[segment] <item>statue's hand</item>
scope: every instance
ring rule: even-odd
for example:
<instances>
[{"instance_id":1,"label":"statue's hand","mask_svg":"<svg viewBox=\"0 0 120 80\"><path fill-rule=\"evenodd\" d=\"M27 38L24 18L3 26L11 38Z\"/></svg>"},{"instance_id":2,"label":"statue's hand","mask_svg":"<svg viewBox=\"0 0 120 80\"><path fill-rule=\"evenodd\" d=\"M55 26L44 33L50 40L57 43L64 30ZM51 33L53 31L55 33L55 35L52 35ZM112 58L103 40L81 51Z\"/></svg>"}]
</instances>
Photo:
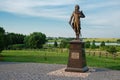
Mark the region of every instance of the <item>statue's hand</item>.
<instances>
[{"instance_id":1,"label":"statue's hand","mask_svg":"<svg viewBox=\"0 0 120 80\"><path fill-rule=\"evenodd\" d=\"M70 26L71 25L71 21L69 21Z\"/></svg>"},{"instance_id":2,"label":"statue's hand","mask_svg":"<svg viewBox=\"0 0 120 80\"><path fill-rule=\"evenodd\" d=\"M83 13L82 9L80 12L81 13Z\"/></svg>"},{"instance_id":3,"label":"statue's hand","mask_svg":"<svg viewBox=\"0 0 120 80\"><path fill-rule=\"evenodd\" d=\"M81 15L81 18L85 18L85 14L84 16L83 11L80 11Z\"/></svg>"}]
</instances>

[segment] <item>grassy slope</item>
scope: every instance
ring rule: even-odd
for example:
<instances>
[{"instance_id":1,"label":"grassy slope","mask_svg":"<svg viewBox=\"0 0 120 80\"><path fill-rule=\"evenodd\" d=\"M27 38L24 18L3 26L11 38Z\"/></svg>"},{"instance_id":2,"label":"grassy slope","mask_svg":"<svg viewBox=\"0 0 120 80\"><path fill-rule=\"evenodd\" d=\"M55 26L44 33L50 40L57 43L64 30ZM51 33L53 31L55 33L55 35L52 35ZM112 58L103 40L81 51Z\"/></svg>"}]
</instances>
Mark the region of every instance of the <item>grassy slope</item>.
<instances>
[{"instance_id":1,"label":"grassy slope","mask_svg":"<svg viewBox=\"0 0 120 80\"><path fill-rule=\"evenodd\" d=\"M67 64L68 58L68 52L64 51L66 52L62 52L59 50L45 50L47 51L41 50L12 50L8 51L8 49L6 52L6 50L2 52L2 61L15 62L34 62L43 63L58 64ZM97 56L92 56L86 55L87 62L88 66L93 67L102 67L107 68L120 70L120 56L115 59L117 60L113 60L113 58L111 57L106 58L104 57L100 58Z\"/></svg>"}]
</instances>

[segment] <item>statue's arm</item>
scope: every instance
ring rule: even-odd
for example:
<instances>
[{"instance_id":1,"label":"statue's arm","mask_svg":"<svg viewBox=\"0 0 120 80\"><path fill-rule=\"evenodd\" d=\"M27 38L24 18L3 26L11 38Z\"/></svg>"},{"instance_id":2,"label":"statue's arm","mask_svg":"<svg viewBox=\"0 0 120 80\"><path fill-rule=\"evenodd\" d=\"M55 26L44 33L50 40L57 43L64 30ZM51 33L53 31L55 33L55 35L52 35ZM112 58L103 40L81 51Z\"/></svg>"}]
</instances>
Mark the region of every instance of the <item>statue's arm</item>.
<instances>
[{"instance_id":1,"label":"statue's arm","mask_svg":"<svg viewBox=\"0 0 120 80\"><path fill-rule=\"evenodd\" d=\"M85 18L85 16L83 12L81 11L80 10L81 16L81 18Z\"/></svg>"},{"instance_id":2,"label":"statue's arm","mask_svg":"<svg viewBox=\"0 0 120 80\"><path fill-rule=\"evenodd\" d=\"M72 14L70 18L69 22L70 26L74 15Z\"/></svg>"}]
</instances>

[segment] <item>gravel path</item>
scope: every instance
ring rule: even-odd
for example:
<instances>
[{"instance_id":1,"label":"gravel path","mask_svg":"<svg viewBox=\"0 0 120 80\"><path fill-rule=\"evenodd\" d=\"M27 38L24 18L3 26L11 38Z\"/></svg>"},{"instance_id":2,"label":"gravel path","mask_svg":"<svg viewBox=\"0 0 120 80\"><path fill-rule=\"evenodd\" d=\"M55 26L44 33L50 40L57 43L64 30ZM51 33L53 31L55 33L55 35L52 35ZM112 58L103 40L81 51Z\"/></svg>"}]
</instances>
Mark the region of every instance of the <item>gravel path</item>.
<instances>
[{"instance_id":1,"label":"gravel path","mask_svg":"<svg viewBox=\"0 0 120 80\"><path fill-rule=\"evenodd\" d=\"M120 80L120 71L114 70L104 69L94 68L90 68L90 70L89 71L85 73L71 72L65 72L64 70L66 66L66 65L50 64L34 63L26 63L10 62L0 62L0 80Z\"/></svg>"}]
</instances>

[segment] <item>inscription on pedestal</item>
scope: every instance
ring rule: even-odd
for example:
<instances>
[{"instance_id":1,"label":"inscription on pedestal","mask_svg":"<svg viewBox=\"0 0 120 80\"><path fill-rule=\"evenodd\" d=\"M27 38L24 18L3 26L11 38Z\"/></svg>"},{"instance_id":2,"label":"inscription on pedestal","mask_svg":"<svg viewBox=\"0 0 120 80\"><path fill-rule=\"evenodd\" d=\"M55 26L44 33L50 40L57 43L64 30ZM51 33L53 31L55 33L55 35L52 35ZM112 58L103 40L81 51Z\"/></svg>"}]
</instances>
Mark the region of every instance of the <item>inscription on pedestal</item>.
<instances>
[{"instance_id":1,"label":"inscription on pedestal","mask_svg":"<svg viewBox=\"0 0 120 80\"><path fill-rule=\"evenodd\" d=\"M71 58L74 59L79 59L79 53L77 52L72 52L71 54Z\"/></svg>"}]
</instances>

